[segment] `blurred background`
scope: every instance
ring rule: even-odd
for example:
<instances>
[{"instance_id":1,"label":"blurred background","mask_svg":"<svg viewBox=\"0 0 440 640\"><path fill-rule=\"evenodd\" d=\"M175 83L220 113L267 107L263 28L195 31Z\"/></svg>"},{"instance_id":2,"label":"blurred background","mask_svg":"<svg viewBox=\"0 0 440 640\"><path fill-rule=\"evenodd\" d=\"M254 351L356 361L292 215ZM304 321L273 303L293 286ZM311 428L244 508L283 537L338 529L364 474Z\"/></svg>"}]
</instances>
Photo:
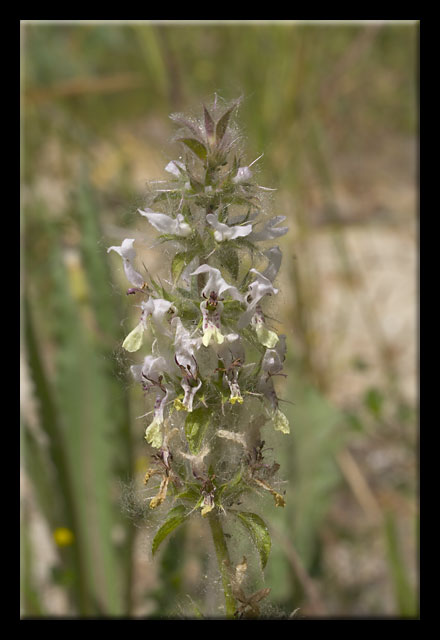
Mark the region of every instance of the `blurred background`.
<instances>
[{"instance_id":1,"label":"blurred background","mask_svg":"<svg viewBox=\"0 0 440 640\"><path fill-rule=\"evenodd\" d=\"M417 275L418 27L416 23L296 23L286 22L124 23L21 22L22 131L21 272L22 283L21 398L21 616L169 617L203 611L213 593L200 587L211 560L196 518L176 533L152 561L149 546L155 523L146 512L141 487L150 452L143 438L144 399L127 374L131 361L119 346L132 324L133 301L128 297L119 257L105 251L130 236L144 245L142 258L151 271L163 269L163 257L135 209L143 203L147 180L165 178L164 165L178 154L169 113L179 111L196 113L217 94L228 100L243 96L237 122L244 129L249 163L260 154L258 184L275 188L273 215L286 215L291 231L280 240L284 257L279 279L278 328L288 335L287 380L282 385L283 409L291 421L291 434L275 441L288 499L285 509L274 509L270 500L265 514L274 542L264 577L275 616L298 609L297 617L418 616Z\"/></svg>"}]
</instances>

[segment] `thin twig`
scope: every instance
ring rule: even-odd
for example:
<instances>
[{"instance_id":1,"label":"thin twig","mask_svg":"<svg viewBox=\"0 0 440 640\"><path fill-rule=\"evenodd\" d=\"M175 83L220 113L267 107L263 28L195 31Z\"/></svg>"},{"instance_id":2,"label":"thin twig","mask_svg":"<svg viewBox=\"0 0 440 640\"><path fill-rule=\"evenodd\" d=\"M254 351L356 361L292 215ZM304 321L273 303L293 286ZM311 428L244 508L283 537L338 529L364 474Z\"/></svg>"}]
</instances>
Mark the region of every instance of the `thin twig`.
<instances>
[{"instance_id":1,"label":"thin twig","mask_svg":"<svg viewBox=\"0 0 440 640\"><path fill-rule=\"evenodd\" d=\"M68 79L52 86L44 87L32 87L26 93L26 98L34 103L40 103L49 101L60 98L75 96L93 93L105 93L123 91L130 89L137 88L145 85L145 78L142 74L134 72L125 72L104 76L81 76Z\"/></svg>"},{"instance_id":2,"label":"thin twig","mask_svg":"<svg viewBox=\"0 0 440 640\"><path fill-rule=\"evenodd\" d=\"M285 536L276 528L272 526L271 529L273 536L281 545L291 565L294 572L301 584L308 599L309 609L310 613L318 615L325 615L327 612L322 600L318 587L314 579L309 576L291 540Z\"/></svg>"},{"instance_id":3,"label":"thin twig","mask_svg":"<svg viewBox=\"0 0 440 640\"><path fill-rule=\"evenodd\" d=\"M338 464L344 476L368 519L374 524L378 524L383 521L382 511L376 498L368 484L356 461L347 449L343 449L336 457Z\"/></svg>"}]
</instances>

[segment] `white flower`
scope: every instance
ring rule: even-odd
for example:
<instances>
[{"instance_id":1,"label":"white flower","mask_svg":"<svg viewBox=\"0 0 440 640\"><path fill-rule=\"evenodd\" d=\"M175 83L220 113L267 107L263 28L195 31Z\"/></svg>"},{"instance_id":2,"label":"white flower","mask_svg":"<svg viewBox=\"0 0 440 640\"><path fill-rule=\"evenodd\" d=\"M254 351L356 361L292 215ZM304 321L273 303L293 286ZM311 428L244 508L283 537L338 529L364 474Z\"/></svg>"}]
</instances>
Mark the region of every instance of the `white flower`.
<instances>
[{"instance_id":1,"label":"white flower","mask_svg":"<svg viewBox=\"0 0 440 640\"><path fill-rule=\"evenodd\" d=\"M236 333L231 333L224 336L225 340L218 349L218 358L222 360L223 364L226 369L235 361L239 360L242 365L245 360L245 350L240 335Z\"/></svg>"},{"instance_id":2,"label":"white flower","mask_svg":"<svg viewBox=\"0 0 440 640\"><path fill-rule=\"evenodd\" d=\"M203 319L202 325L203 333L202 343L206 347L210 345L212 339L216 344L222 344L224 341L224 337L221 331L220 317L224 306L222 302L218 301L216 303L216 308L212 311L207 308L207 301L203 301L200 306Z\"/></svg>"},{"instance_id":3,"label":"white flower","mask_svg":"<svg viewBox=\"0 0 440 640\"><path fill-rule=\"evenodd\" d=\"M253 174L248 166L244 167L240 167L238 170L236 176L231 180L236 184L237 184L245 182L249 182L251 179Z\"/></svg>"},{"instance_id":4,"label":"white flower","mask_svg":"<svg viewBox=\"0 0 440 640\"><path fill-rule=\"evenodd\" d=\"M170 326L168 320L169 312L174 310L172 303L166 300L157 298L151 298L146 302L142 302L140 306L142 310L141 318L137 326L128 334L121 346L128 352L135 352L141 347L143 340L143 334L147 327L147 319L151 317L153 323L157 331L163 335L171 335Z\"/></svg>"},{"instance_id":5,"label":"white flower","mask_svg":"<svg viewBox=\"0 0 440 640\"><path fill-rule=\"evenodd\" d=\"M164 335L171 336L170 320L173 316L175 309L172 302L159 298L151 298L146 302L141 302L142 314L142 318L146 327L148 317L154 323L154 327L160 334Z\"/></svg>"},{"instance_id":6,"label":"white flower","mask_svg":"<svg viewBox=\"0 0 440 640\"><path fill-rule=\"evenodd\" d=\"M195 395L202 385L202 381L199 379L194 387L185 377L181 380L181 385L184 391L184 397L182 402L178 397L173 404L178 411L183 409L188 412L192 412L193 408L193 403Z\"/></svg>"},{"instance_id":7,"label":"white flower","mask_svg":"<svg viewBox=\"0 0 440 640\"><path fill-rule=\"evenodd\" d=\"M130 368L132 375L136 382L143 382L148 388L148 383L153 386L159 386L164 372L170 372L170 367L163 356L157 356L149 355L144 358L144 362L140 365L132 365Z\"/></svg>"},{"instance_id":8,"label":"white flower","mask_svg":"<svg viewBox=\"0 0 440 640\"><path fill-rule=\"evenodd\" d=\"M241 329L247 326L251 320L256 310L256 308L261 299L266 295L276 295L279 289L275 289L271 281L255 269L251 269L250 272L255 273L257 277L249 286L249 293L246 299L247 309L239 319L237 326L240 330Z\"/></svg>"},{"instance_id":9,"label":"white flower","mask_svg":"<svg viewBox=\"0 0 440 640\"><path fill-rule=\"evenodd\" d=\"M193 338L188 330L183 325L179 317L174 317L170 324L175 328L175 336L173 344L175 348L175 356L180 365L182 365L186 369L194 367L195 354L200 347L201 341L200 337L196 338Z\"/></svg>"},{"instance_id":10,"label":"white flower","mask_svg":"<svg viewBox=\"0 0 440 640\"><path fill-rule=\"evenodd\" d=\"M238 184L245 182L249 182L253 175L250 169L250 167L258 161L265 154L262 154L254 160L247 166L238 168L236 176L232 180L233 183Z\"/></svg>"},{"instance_id":11,"label":"white flower","mask_svg":"<svg viewBox=\"0 0 440 640\"><path fill-rule=\"evenodd\" d=\"M278 335L266 327L264 315L259 302L264 295L269 294L275 294L279 291L273 287L272 283L277 274L281 264L282 255L279 247L274 247L263 253L269 260L268 265L262 275L254 270L258 277L248 288L252 291L248 297L248 309L241 317L238 324L239 328L246 326L250 321L255 329L259 342L268 348L274 348L278 341Z\"/></svg>"},{"instance_id":12,"label":"white flower","mask_svg":"<svg viewBox=\"0 0 440 640\"><path fill-rule=\"evenodd\" d=\"M161 448L163 439L162 427L162 423L156 416L147 428L145 432L145 439L149 444L155 448Z\"/></svg>"},{"instance_id":13,"label":"white flower","mask_svg":"<svg viewBox=\"0 0 440 640\"><path fill-rule=\"evenodd\" d=\"M268 399L271 404L271 418L273 422L275 430L279 430L283 433L287 434L290 432L289 423L285 415L279 409L277 396L275 392L272 376L279 374L282 370L286 352L286 337L282 334L275 349L267 349L263 358L261 366L261 373L257 389Z\"/></svg>"},{"instance_id":14,"label":"white flower","mask_svg":"<svg viewBox=\"0 0 440 640\"><path fill-rule=\"evenodd\" d=\"M283 367L283 363L285 359L286 349L286 336L282 334L276 347L271 349L266 349L266 351L262 361L262 374L268 378L273 375L280 373Z\"/></svg>"},{"instance_id":15,"label":"white flower","mask_svg":"<svg viewBox=\"0 0 440 640\"><path fill-rule=\"evenodd\" d=\"M145 328L143 321L141 320L136 326L126 337L123 342L122 346L126 351L131 352L135 352L139 350L142 345L143 341L143 336Z\"/></svg>"},{"instance_id":16,"label":"white flower","mask_svg":"<svg viewBox=\"0 0 440 640\"><path fill-rule=\"evenodd\" d=\"M161 448L163 441L164 408L169 394L167 388L164 395L158 394L156 398L154 409L154 418L150 425L147 428L145 434L145 438L149 444L155 448Z\"/></svg>"},{"instance_id":17,"label":"white flower","mask_svg":"<svg viewBox=\"0 0 440 640\"><path fill-rule=\"evenodd\" d=\"M218 296L219 296L226 292L228 292L231 297L241 302L243 301L243 297L235 286L228 284L223 278L219 269L210 266L206 264L203 264L190 274L191 276L203 273L208 273L208 279L206 284L201 293L207 298L213 290Z\"/></svg>"},{"instance_id":18,"label":"white flower","mask_svg":"<svg viewBox=\"0 0 440 640\"><path fill-rule=\"evenodd\" d=\"M217 216L213 214L208 214L206 218L210 225L215 229L214 233L214 237L217 242L221 242L225 240L231 240L240 237L244 237L248 235L252 232L252 224L232 226L219 222Z\"/></svg>"},{"instance_id":19,"label":"white flower","mask_svg":"<svg viewBox=\"0 0 440 640\"><path fill-rule=\"evenodd\" d=\"M249 238L252 241L262 241L271 240L281 236L288 232L288 227L277 227L275 226L287 218L284 216L276 216L267 222L263 230L259 231L253 231Z\"/></svg>"},{"instance_id":20,"label":"white flower","mask_svg":"<svg viewBox=\"0 0 440 640\"><path fill-rule=\"evenodd\" d=\"M173 218L165 214L154 212L150 209L143 210L138 209L139 213L147 218L151 225L156 229L162 233L175 235L185 237L191 234L192 230L189 224L185 222L182 214L177 214L176 218Z\"/></svg>"},{"instance_id":21,"label":"white flower","mask_svg":"<svg viewBox=\"0 0 440 640\"><path fill-rule=\"evenodd\" d=\"M255 329L259 342L269 349L271 349L275 347L279 340L279 338L277 334L266 327L264 315L259 305L257 305L256 309L251 321L252 324Z\"/></svg>"},{"instance_id":22,"label":"white flower","mask_svg":"<svg viewBox=\"0 0 440 640\"><path fill-rule=\"evenodd\" d=\"M112 246L107 249L107 253L114 251L122 257L124 270L128 281L136 287L139 288L143 287L144 283L144 279L135 269L132 264L136 257L136 252L133 246L135 239L124 239L121 246Z\"/></svg>"},{"instance_id":23,"label":"white flower","mask_svg":"<svg viewBox=\"0 0 440 640\"><path fill-rule=\"evenodd\" d=\"M227 376L225 376L227 380L230 390L230 395L229 402L234 405L237 401L241 405L243 402L243 398L241 394L240 388L237 381L238 371L235 371L232 380Z\"/></svg>"}]
</instances>

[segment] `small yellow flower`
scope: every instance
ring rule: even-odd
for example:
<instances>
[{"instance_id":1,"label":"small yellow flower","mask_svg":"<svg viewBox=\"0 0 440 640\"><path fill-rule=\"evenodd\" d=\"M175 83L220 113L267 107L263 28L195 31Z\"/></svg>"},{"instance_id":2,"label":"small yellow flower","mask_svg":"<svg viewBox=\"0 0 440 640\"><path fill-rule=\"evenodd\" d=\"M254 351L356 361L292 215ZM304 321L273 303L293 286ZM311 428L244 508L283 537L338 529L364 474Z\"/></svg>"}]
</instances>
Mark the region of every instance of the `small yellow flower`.
<instances>
[{"instance_id":1,"label":"small yellow flower","mask_svg":"<svg viewBox=\"0 0 440 640\"><path fill-rule=\"evenodd\" d=\"M74 540L74 536L73 532L69 529L65 527L57 527L53 533L53 536L56 544L60 547L65 547L73 544Z\"/></svg>"},{"instance_id":2,"label":"small yellow flower","mask_svg":"<svg viewBox=\"0 0 440 640\"><path fill-rule=\"evenodd\" d=\"M176 410L179 411L183 410L185 411L187 410L181 399L182 398L175 398L174 401L173 405Z\"/></svg>"}]
</instances>

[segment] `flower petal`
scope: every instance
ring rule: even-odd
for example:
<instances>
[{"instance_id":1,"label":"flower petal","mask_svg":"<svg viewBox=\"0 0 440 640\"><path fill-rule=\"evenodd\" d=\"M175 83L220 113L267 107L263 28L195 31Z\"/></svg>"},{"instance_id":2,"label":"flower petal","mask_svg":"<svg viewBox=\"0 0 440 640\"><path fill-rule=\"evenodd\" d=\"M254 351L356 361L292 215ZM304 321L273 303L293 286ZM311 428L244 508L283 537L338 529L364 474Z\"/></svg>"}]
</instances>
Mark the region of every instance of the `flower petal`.
<instances>
[{"instance_id":1,"label":"flower petal","mask_svg":"<svg viewBox=\"0 0 440 640\"><path fill-rule=\"evenodd\" d=\"M128 281L136 287L141 288L144 284L144 278L134 269L133 263L136 257L136 252L133 246L135 239L124 239L120 246L112 246L107 249L107 253L114 251L122 257L124 270Z\"/></svg>"},{"instance_id":2,"label":"flower petal","mask_svg":"<svg viewBox=\"0 0 440 640\"><path fill-rule=\"evenodd\" d=\"M175 346L175 355L179 363L185 367L185 368L194 366L195 354L199 347L201 342L200 338L192 338L190 333L184 326L179 317L174 317L170 324L175 328L174 348Z\"/></svg>"},{"instance_id":3,"label":"flower petal","mask_svg":"<svg viewBox=\"0 0 440 640\"><path fill-rule=\"evenodd\" d=\"M253 268L249 271L255 273L257 277L249 286L249 294L246 301L247 309L238 320L237 328L241 329L248 325L254 314L257 306L263 296L268 295L276 295L279 290L274 288L271 281Z\"/></svg>"},{"instance_id":4,"label":"flower petal","mask_svg":"<svg viewBox=\"0 0 440 640\"><path fill-rule=\"evenodd\" d=\"M138 209L139 213L147 218L151 225L156 229L162 233L176 235L184 237L190 235L192 231L190 226L184 221L184 218L180 213L174 218L162 213L153 212L152 210L148 208L144 210Z\"/></svg>"},{"instance_id":5,"label":"flower petal","mask_svg":"<svg viewBox=\"0 0 440 640\"><path fill-rule=\"evenodd\" d=\"M181 382L181 385L184 390L185 394L182 403L183 407L185 408L187 412L192 412L193 406L194 397L197 392L200 388L202 384L201 379L196 386L191 386L184 377Z\"/></svg>"},{"instance_id":6,"label":"flower petal","mask_svg":"<svg viewBox=\"0 0 440 640\"><path fill-rule=\"evenodd\" d=\"M264 323L258 323L255 328L258 339L260 343L264 346L269 349L273 349L276 345L278 343L279 339L278 335L274 332L268 329L267 328Z\"/></svg>"},{"instance_id":7,"label":"flower petal","mask_svg":"<svg viewBox=\"0 0 440 640\"><path fill-rule=\"evenodd\" d=\"M166 165L165 170L173 175L178 178L182 177L182 172L185 171L185 164L180 161L174 160L172 161L171 161Z\"/></svg>"},{"instance_id":8,"label":"flower petal","mask_svg":"<svg viewBox=\"0 0 440 640\"><path fill-rule=\"evenodd\" d=\"M279 247L275 246L264 252L264 254L268 259L269 262L265 270L262 275L272 282L273 282L280 269L282 258L282 253Z\"/></svg>"},{"instance_id":9,"label":"flower petal","mask_svg":"<svg viewBox=\"0 0 440 640\"><path fill-rule=\"evenodd\" d=\"M272 419L274 426L275 430L280 431L285 434L290 434L290 427L289 422L286 416L278 409L277 409Z\"/></svg>"},{"instance_id":10,"label":"flower petal","mask_svg":"<svg viewBox=\"0 0 440 640\"><path fill-rule=\"evenodd\" d=\"M214 237L217 242L221 242L225 240L231 240L240 237L244 237L248 235L252 232L252 224L240 226L241 225L230 226L226 224L219 222L217 216L213 214L208 214L206 218L210 225L215 229L214 233Z\"/></svg>"},{"instance_id":11,"label":"flower petal","mask_svg":"<svg viewBox=\"0 0 440 640\"><path fill-rule=\"evenodd\" d=\"M267 222L264 228L260 232L255 231L250 235L249 239L252 241L260 241L271 240L278 237L282 236L288 232L288 227L276 227L277 224L285 220L287 218L284 216L276 216Z\"/></svg>"},{"instance_id":12,"label":"flower petal","mask_svg":"<svg viewBox=\"0 0 440 640\"><path fill-rule=\"evenodd\" d=\"M142 321L127 335L122 345L122 346L126 351L131 352L137 352L142 345L144 330L144 325Z\"/></svg>"},{"instance_id":13,"label":"flower petal","mask_svg":"<svg viewBox=\"0 0 440 640\"><path fill-rule=\"evenodd\" d=\"M172 302L159 298L152 298L150 297L148 301L141 303L143 318L146 326L146 319L150 317L156 330L163 335L170 336L172 332L171 330L170 321L172 317L171 313L174 309Z\"/></svg>"},{"instance_id":14,"label":"flower petal","mask_svg":"<svg viewBox=\"0 0 440 640\"><path fill-rule=\"evenodd\" d=\"M219 296L227 291L231 297L239 301L243 302L243 297L235 286L228 284L223 278L219 269L210 266L206 264L203 264L190 274L191 276L203 273L208 273L208 279L206 284L201 293L208 297L211 291L215 291Z\"/></svg>"},{"instance_id":15,"label":"flower petal","mask_svg":"<svg viewBox=\"0 0 440 640\"><path fill-rule=\"evenodd\" d=\"M211 326L205 330L203 335L202 342L205 347L208 347L212 340L218 344L223 344L224 340L224 337L217 327Z\"/></svg>"},{"instance_id":16,"label":"flower petal","mask_svg":"<svg viewBox=\"0 0 440 640\"><path fill-rule=\"evenodd\" d=\"M159 418L155 417L151 424L147 428L145 434L145 439L149 444L155 448L161 448L163 439L162 428L162 423Z\"/></svg>"},{"instance_id":17,"label":"flower petal","mask_svg":"<svg viewBox=\"0 0 440 640\"><path fill-rule=\"evenodd\" d=\"M232 179L232 182L237 184L250 181L253 175L251 170L247 166L245 167L240 167L237 172L236 176Z\"/></svg>"}]
</instances>

